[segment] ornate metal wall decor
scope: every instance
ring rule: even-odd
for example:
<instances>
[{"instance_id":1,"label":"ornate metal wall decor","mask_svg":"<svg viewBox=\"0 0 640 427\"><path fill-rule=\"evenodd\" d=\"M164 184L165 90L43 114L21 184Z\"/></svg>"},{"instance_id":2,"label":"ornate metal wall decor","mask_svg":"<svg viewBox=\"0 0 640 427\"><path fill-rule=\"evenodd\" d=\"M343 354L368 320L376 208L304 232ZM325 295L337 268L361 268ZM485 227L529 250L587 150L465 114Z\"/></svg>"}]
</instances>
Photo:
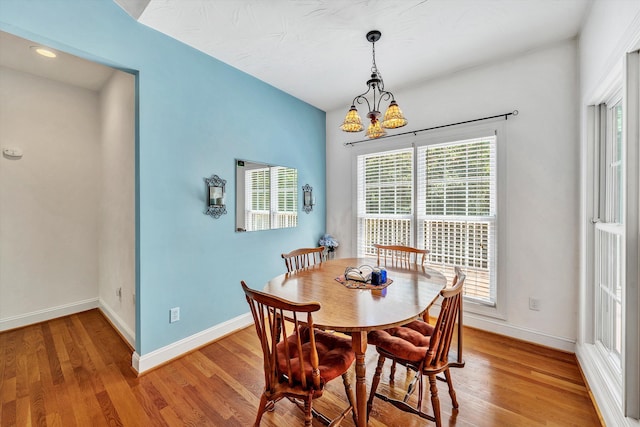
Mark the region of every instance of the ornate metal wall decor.
<instances>
[{"instance_id":1,"label":"ornate metal wall decor","mask_svg":"<svg viewBox=\"0 0 640 427\"><path fill-rule=\"evenodd\" d=\"M207 190L206 194L208 198L207 201L207 209L204 213L217 219L222 215L227 213L225 202L225 192L226 180L222 179L217 175L213 175L209 178L204 178Z\"/></svg>"},{"instance_id":2,"label":"ornate metal wall decor","mask_svg":"<svg viewBox=\"0 0 640 427\"><path fill-rule=\"evenodd\" d=\"M303 208L302 206L303 211L307 214L313 210L314 201L312 193L312 187L307 184L306 184L302 187L303 195Z\"/></svg>"}]
</instances>

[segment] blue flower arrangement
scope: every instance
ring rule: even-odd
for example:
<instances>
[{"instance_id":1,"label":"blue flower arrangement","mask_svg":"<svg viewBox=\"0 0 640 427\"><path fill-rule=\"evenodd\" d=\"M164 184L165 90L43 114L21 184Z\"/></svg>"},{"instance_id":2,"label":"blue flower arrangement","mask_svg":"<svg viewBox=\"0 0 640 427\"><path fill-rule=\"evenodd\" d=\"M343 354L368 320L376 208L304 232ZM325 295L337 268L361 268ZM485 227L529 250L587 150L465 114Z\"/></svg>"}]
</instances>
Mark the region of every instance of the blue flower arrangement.
<instances>
[{"instance_id":1,"label":"blue flower arrangement","mask_svg":"<svg viewBox=\"0 0 640 427\"><path fill-rule=\"evenodd\" d=\"M324 234L320 239L318 242L319 247L320 246L325 246L328 250L329 252L333 252L339 245L338 241L332 236L329 234Z\"/></svg>"}]
</instances>

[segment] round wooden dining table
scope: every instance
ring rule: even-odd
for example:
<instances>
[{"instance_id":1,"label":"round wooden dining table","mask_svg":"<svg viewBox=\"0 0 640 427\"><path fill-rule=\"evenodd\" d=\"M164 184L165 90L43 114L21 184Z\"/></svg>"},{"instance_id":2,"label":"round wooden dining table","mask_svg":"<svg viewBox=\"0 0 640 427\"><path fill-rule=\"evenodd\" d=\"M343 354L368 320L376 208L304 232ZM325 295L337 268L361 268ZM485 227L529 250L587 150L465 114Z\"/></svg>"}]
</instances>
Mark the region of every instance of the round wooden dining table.
<instances>
[{"instance_id":1,"label":"round wooden dining table","mask_svg":"<svg viewBox=\"0 0 640 427\"><path fill-rule=\"evenodd\" d=\"M359 427L367 426L366 406L367 400L365 354L367 347L367 331L383 329L404 324L421 316L437 298L440 292L446 286L446 279L443 274L435 270L415 264L400 266L385 265L387 272L387 285L363 288L347 287L347 283L351 286L359 286L353 282L343 280L346 267L375 266L377 259L361 258L343 258L330 260L306 269L280 275L270 280L264 288L264 292L295 302L304 302L315 301L321 303L321 309L313 314L314 324L317 328L346 332L351 335L353 349L356 355L356 384L357 418ZM369 270L363 267L363 271Z\"/></svg>"}]
</instances>

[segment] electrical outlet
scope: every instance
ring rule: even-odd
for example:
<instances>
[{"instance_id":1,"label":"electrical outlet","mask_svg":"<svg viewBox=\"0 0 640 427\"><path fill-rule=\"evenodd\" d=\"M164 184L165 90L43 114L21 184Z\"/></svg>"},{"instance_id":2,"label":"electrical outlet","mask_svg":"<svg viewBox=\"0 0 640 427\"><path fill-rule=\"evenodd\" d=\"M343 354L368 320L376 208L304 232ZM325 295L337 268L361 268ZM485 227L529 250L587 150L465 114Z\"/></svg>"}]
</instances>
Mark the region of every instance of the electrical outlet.
<instances>
[{"instance_id":1,"label":"electrical outlet","mask_svg":"<svg viewBox=\"0 0 640 427\"><path fill-rule=\"evenodd\" d=\"M539 311L540 309L540 301L539 299L530 297L529 300L529 308L530 310Z\"/></svg>"},{"instance_id":2,"label":"electrical outlet","mask_svg":"<svg viewBox=\"0 0 640 427\"><path fill-rule=\"evenodd\" d=\"M172 323L176 322L180 320L180 307L170 308L170 323Z\"/></svg>"}]
</instances>

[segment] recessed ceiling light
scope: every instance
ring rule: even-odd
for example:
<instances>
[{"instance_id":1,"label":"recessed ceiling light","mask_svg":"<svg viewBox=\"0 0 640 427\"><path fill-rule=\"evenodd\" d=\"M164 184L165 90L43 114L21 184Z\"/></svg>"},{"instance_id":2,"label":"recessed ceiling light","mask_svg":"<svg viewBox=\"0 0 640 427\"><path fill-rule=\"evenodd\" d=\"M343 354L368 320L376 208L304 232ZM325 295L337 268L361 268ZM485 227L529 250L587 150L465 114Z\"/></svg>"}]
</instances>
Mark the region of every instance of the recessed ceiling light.
<instances>
[{"instance_id":1,"label":"recessed ceiling light","mask_svg":"<svg viewBox=\"0 0 640 427\"><path fill-rule=\"evenodd\" d=\"M35 52L42 56L49 58L53 58L57 57L57 54L53 51L49 49L39 46L31 46L31 49L35 50Z\"/></svg>"}]
</instances>

